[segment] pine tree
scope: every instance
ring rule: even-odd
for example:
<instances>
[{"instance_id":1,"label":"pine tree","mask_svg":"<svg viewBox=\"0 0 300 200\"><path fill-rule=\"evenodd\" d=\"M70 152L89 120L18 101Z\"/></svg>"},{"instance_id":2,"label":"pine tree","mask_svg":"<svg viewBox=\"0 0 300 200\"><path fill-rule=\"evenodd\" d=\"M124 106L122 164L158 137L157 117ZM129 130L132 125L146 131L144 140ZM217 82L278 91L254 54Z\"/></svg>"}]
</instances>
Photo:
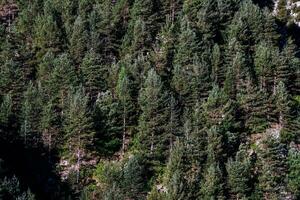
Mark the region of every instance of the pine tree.
<instances>
[{"instance_id":1,"label":"pine tree","mask_svg":"<svg viewBox=\"0 0 300 200\"><path fill-rule=\"evenodd\" d=\"M223 148L224 146L224 138L222 134L217 128L218 127L214 126L208 130L207 131L207 164L209 165L213 165L217 163L222 164L223 161L224 163L225 153Z\"/></svg>"},{"instance_id":2,"label":"pine tree","mask_svg":"<svg viewBox=\"0 0 300 200\"><path fill-rule=\"evenodd\" d=\"M60 46L62 42L61 43L60 36L61 36L59 30L57 26L57 24L51 15L39 15L36 20L34 26L33 46L35 47L38 53L38 58L42 58L47 51L51 51L55 53L60 51Z\"/></svg>"},{"instance_id":3,"label":"pine tree","mask_svg":"<svg viewBox=\"0 0 300 200\"><path fill-rule=\"evenodd\" d=\"M80 64L84 56L88 46L88 33L85 26L85 21L79 16L78 16L75 21L73 27L72 34L70 38L70 47L69 45L70 52L76 64Z\"/></svg>"},{"instance_id":4,"label":"pine tree","mask_svg":"<svg viewBox=\"0 0 300 200\"><path fill-rule=\"evenodd\" d=\"M128 25L128 30L123 41L123 46L124 48L123 55L126 55L128 51L134 57L136 57L136 52L140 52L143 53L148 52L151 46L151 42L160 28L157 26L158 18L157 13L155 12L158 8L156 2L149 0L141 1L135 0L130 11L131 11L131 19Z\"/></svg>"},{"instance_id":5,"label":"pine tree","mask_svg":"<svg viewBox=\"0 0 300 200\"><path fill-rule=\"evenodd\" d=\"M181 0L176 0L166 1L160 0L160 4L162 8L160 12L161 12L162 17L160 18L164 18L161 20L165 20L165 17L169 18L172 24L173 23L178 20L178 15L180 15L180 12L182 8L183 1Z\"/></svg>"},{"instance_id":6,"label":"pine tree","mask_svg":"<svg viewBox=\"0 0 300 200\"><path fill-rule=\"evenodd\" d=\"M200 3L202 4L201 8L197 14L197 18L196 25L199 31L202 36L202 40L205 41L203 49L207 46L212 47L212 42L222 38L218 38L220 35L218 31L219 31L219 15L218 4L217 0L204 0Z\"/></svg>"},{"instance_id":7,"label":"pine tree","mask_svg":"<svg viewBox=\"0 0 300 200\"><path fill-rule=\"evenodd\" d=\"M237 153L235 157L235 160L231 159L227 162L226 167L228 175L228 183L231 196L232 199L238 199L247 198L248 195L250 191L251 169L251 165L250 160L245 149L242 147Z\"/></svg>"},{"instance_id":8,"label":"pine tree","mask_svg":"<svg viewBox=\"0 0 300 200\"><path fill-rule=\"evenodd\" d=\"M60 1L59 4L59 10L62 16L62 19L65 31L66 31L67 38L70 38L72 34L73 30L73 25L76 19L77 15L78 4L78 0L66 0L64 1Z\"/></svg>"},{"instance_id":9,"label":"pine tree","mask_svg":"<svg viewBox=\"0 0 300 200\"><path fill-rule=\"evenodd\" d=\"M178 137L182 136L182 129L180 121L180 110L179 105L180 107L178 100L172 95L170 95L168 105L169 111L167 111L169 120L168 121L166 128L166 130L169 134L170 135L169 138L170 149L174 148L173 147L173 144Z\"/></svg>"},{"instance_id":10,"label":"pine tree","mask_svg":"<svg viewBox=\"0 0 300 200\"><path fill-rule=\"evenodd\" d=\"M280 36L278 32L279 28L276 22L276 18L272 13L272 12L268 10L264 10L263 14L265 19L263 30L263 35L262 40L265 40L266 42L275 46L277 46L280 38Z\"/></svg>"},{"instance_id":11,"label":"pine tree","mask_svg":"<svg viewBox=\"0 0 300 200\"><path fill-rule=\"evenodd\" d=\"M57 148L58 144L62 142L59 134L60 128L60 121L59 123L60 118L59 113L57 113L53 104L50 100L43 107L41 113L41 117L39 123L39 129L42 134L41 138L44 146L47 148L48 152L49 160L51 160L51 156L52 150Z\"/></svg>"},{"instance_id":12,"label":"pine tree","mask_svg":"<svg viewBox=\"0 0 300 200\"><path fill-rule=\"evenodd\" d=\"M212 90L207 100L203 105L203 109L201 118L203 119L203 127L209 127L218 126L218 128L224 135L227 142L227 147L226 151L229 153L234 152L238 149L239 143L243 136L239 131L240 131L241 126L237 116L239 109L236 102L232 100L228 99L228 98L224 91L217 86L215 86Z\"/></svg>"},{"instance_id":13,"label":"pine tree","mask_svg":"<svg viewBox=\"0 0 300 200\"><path fill-rule=\"evenodd\" d=\"M73 86L75 86L74 87L78 85L78 75L76 74L76 70L71 60L70 59L68 54L63 54L55 58L53 65L54 67L51 71L49 81L47 84L48 90L49 90L52 97L52 99L57 99L62 102L57 102L63 104L63 99L67 93L68 89Z\"/></svg>"},{"instance_id":14,"label":"pine tree","mask_svg":"<svg viewBox=\"0 0 300 200\"><path fill-rule=\"evenodd\" d=\"M259 44L256 49L254 61L256 74L259 82L260 88L260 89L264 90L269 91L269 92L273 90L274 78L275 74L274 73L276 66L276 62L278 54L278 50L271 48L273 47L267 47L269 46L267 43L263 42Z\"/></svg>"},{"instance_id":15,"label":"pine tree","mask_svg":"<svg viewBox=\"0 0 300 200\"><path fill-rule=\"evenodd\" d=\"M164 177L165 184L167 189L167 193L165 198L172 200L182 199L182 200L187 198L187 192L186 181L184 177L185 172L187 167L185 162L185 158L184 145L181 141L177 140L174 145L170 154L170 156L167 164L166 171Z\"/></svg>"},{"instance_id":16,"label":"pine tree","mask_svg":"<svg viewBox=\"0 0 300 200\"><path fill-rule=\"evenodd\" d=\"M201 185L201 191L200 189L201 197L204 199L225 199L225 197L223 193L223 188L224 186L222 178L222 174L218 163L212 163L207 169L206 173L205 173L203 181Z\"/></svg>"},{"instance_id":17,"label":"pine tree","mask_svg":"<svg viewBox=\"0 0 300 200\"><path fill-rule=\"evenodd\" d=\"M188 20L185 15L181 20L180 29L181 31L178 40L178 42L175 48L174 63L173 61L174 68L173 72L172 85L176 91L180 96L185 105L191 105L197 101L200 96L201 92L199 86L203 86L202 85L199 78L207 78L208 69L207 63L201 61L197 53L199 50L199 46L197 40L196 33L192 29ZM206 82L206 84L203 84L204 88L207 84L206 79L201 81Z\"/></svg>"},{"instance_id":18,"label":"pine tree","mask_svg":"<svg viewBox=\"0 0 300 200\"><path fill-rule=\"evenodd\" d=\"M288 22L289 18L289 12L287 8L288 4L287 0L279 0L277 3L277 17L281 22L286 23Z\"/></svg>"},{"instance_id":19,"label":"pine tree","mask_svg":"<svg viewBox=\"0 0 300 200\"><path fill-rule=\"evenodd\" d=\"M93 100L95 100L97 96L101 91L105 91L107 88L106 77L108 73L105 65L103 65L100 59L100 55L95 52L94 50L89 50L85 55L80 66L82 79L82 83L83 83L85 87L87 92Z\"/></svg>"},{"instance_id":20,"label":"pine tree","mask_svg":"<svg viewBox=\"0 0 300 200\"><path fill-rule=\"evenodd\" d=\"M235 12L239 9L239 5L241 1L239 0L219 0L217 1L218 5L219 14L220 28L222 33L225 33L225 30L230 23L234 16Z\"/></svg>"},{"instance_id":21,"label":"pine tree","mask_svg":"<svg viewBox=\"0 0 300 200\"><path fill-rule=\"evenodd\" d=\"M24 94L24 101L22 105L21 112L21 120L22 118L21 130L20 134L24 141L25 146L38 146L41 138L41 136L39 132L39 124L38 120L40 119L41 113L41 95L39 89L34 86L32 82L31 81L28 87L28 88Z\"/></svg>"},{"instance_id":22,"label":"pine tree","mask_svg":"<svg viewBox=\"0 0 300 200\"><path fill-rule=\"evenodd\" d=\"M285 191L285 184L284 180L286 172L286 158L287 154L286 147L282 144L272 138L267 138L264 142L265 146L264 149L259 152L260 173L258 178L259 182L259 187L263 193L264 198L271 199L277 199L281 197L281 192Z\"/></svg>"},{"instance_id":23,"label":"pine tree","mask_svg":"<svg viewBox=\"0 0 300 200\"><path fill-rule=\"evenodd\" d=\"M296 48L291 39L290 38L279 56L278 60L278 64L276 68L275 81L276 85L281 81L283 82L288 90L288 91L292 91L293 85L292 81L294 81L294 74L296 71L298 65L299 67L299 60L296 56L296 52L295 48Z\"/></svg>"},{"instance_id":24,"label":"pine tree","mask_svg":"<svg viewBox=\"0 0 300 200\"><path fill-rule=\"evenodd\" d=\"M89 16L89 21L88 19L90 36L89 37L90 42L88 47L101 55L102 62L106 64L110 64L115 61L116 58L119 54L119 48L122 39L125 34L125 27L127 23L126 17L128 14L128 4L127 0L123 0L114 2L107 0L103 0L105 1L97 2L93 7L93 9Z\"/></svg>"},{"instance_id":25,"label":"pine tree","mask_svg":"<svg viewBox=\"0 0 300 200\"><path fill-rule=\"evenodd\" d=\"M292 100L285 87L284 83L280 82L278 86L276 88L276 92L273 97L274 99L275 104L275 108L276 122L277 122L279 126L278 127L280 130L280 135L282 142L284 142L289 143L289 142L297 140L297 136L299 132L299 127L300 125L298 121L297 114L294 113L293 109L294 109L293 105Z\"/></svg>"},{"instance_id":26,"label":"pine tree","mask_svg":"<svg viewBox=\"0 0 300 200\"><path fill-rule=\"evenodd\" d=\"M141 192L143 192L145 184L144 181L145 171L141 157L135 156L128 160L123 169L123 175L122 188L126 197L126 198L133 199L137 199L142 198L141 196Z\"/></svg>"},{"instance_id":27,"label":"pine tree","mask_svg":"<svg viewBox=\"0 0 300 200\"><path fill-rule=\"evenodd\" d=\"M174 54L175 33L174 32L175 27L173 23L168 18L157 37L157 42L154 47L154 49L152 53L152 59L155 65L155 67L158 73L163 79L163 81L167 81L170 79L172 67L172 62Z\"/></svg>"},{"instance_id":28,"label":"pine tree","mask_svg":"<svg viewBox=\"0 0 300 200\"><path fill-rule=\"evenodd\" d=\"M142 112L140 116L138 130L139 128L139 132L137 138L139 150L152 162L163 162L166 157L166 151L168 148L168 133L166 133L166 128L165 123L167 120L166 109L167 111L167 95L163 88L162 83L160 78L154 70L150 68L150 70L144 84L144 87L141 89L139 97L139 103Z\"/></svg>"},{"instance_id":29,"label":"pine tree","mask_svg":"<svg viewBox=\"0 0 300 200\"><path fill-rule=\"evenodd\" d=\"M132 118L129 116L133 114L132 112L134 108L133 100L131 96L131 83L127 74L125 67L122 67L120 73L119 72L119 77L116 89L116 92L122 108L123 127L122 142L122 155L124 155L126 148L126 141L128 137L128 135L129 129L132 124Z\"/></svg>"},{"instance_id":30,"label":"pine tree","mask_svg":"<svg viewBox=\"0 0 300 200\"><path fill-rule=\"evenodd\" d=\"M268 113L267 102L267 97L264 91L260 90L256 87L254 86L250 86L247 90L245 94L240 95L238 101L241 106L241 110L242 109L245 126L250 132L251 133L257 133L262 132L269 126L269 122L268 117L270 113Z\"/></svg>"},{"instance_id":31,"label":"pine tree","mask_svg":"<svg viewBox=\"0 0 300 200\"><path fill-rule=\"evenodd\" d=\"M112 155L119 150L122 146L122 131L123 126L122 121L123 123L122 116L122 108L113 95L109 90L105 92L101 92L98 97L96 101L96 105L93 114L93 120L95 123L95 130L97 131L95 137L95 145L99 154L104 155Z\"/></svg>"},{"instance_id":32,"label":"pine tree","mask_svg":"<svg viewBox=\"0 0 300 200\"><path fill-rule=\"evenodd\" d=\"M76 182L77 184L82 177L79 177L80 173L81 165L82 160L86 160L90 158L91 150L91 146L93 143L94 135L93 124L90 111L89 111L87 106L88 101L88 97L86 96L84 88L80 87L75 91L71 91L68 96L68 100L67 104L64 109L64 118L63 129L65 134L64 137L64 141L63 150L64 150L68 160L71 162L76 163L77 169Z\"/></svg>"},{"instance_id":33,"label":"pine tree","mask_svg":"<svg viewBox=\"0 0 300 200\"><path fill-rule=\"evenodd\" d=\"M212 79L214 83L220 86L223 85L225 79L226 71L226 67L223 62L223 56L221 52L220 46L217 44L215 44L212 51L211 61L212 65Z\"/></svg>"},{"instance_id":34,"label":"pine tree","mask_svg":"<svg viewBox=\"0 0 300 200\"><path fill-rule=\"evenodd\" d=\"M2 129L8 126L9 124L10 119L12 114L12 101L11 96L12 95L8 94L4 96L3 95L0 108L1 112L0 117L1 130Z\"/></svg>"},{"instance_id":35,"label":"pine tree","mask_svg":"<svg viewBox=\"0 0 300 200\"><path fill-rule=\"evenodd\" d=\"M288 188L289 190L292 194L295 199L299 198L300 192L300 187L299 189L300 182L300 178L299 180L300 174L300 167L299 169L300 163L300 154L298 150L293 148L289 150L288 159Z\"/></svg>"}]
</instances>

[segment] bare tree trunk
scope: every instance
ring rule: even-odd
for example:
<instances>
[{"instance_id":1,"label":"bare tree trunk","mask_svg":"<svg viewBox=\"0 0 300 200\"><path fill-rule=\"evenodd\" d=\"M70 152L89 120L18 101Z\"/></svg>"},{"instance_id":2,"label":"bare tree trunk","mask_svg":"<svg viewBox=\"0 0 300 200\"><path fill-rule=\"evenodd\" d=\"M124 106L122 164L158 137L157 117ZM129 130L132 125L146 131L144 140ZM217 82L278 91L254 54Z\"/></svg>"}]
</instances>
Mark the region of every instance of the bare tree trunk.
<instances>
[{"instance_id":1,"label":"bare tree trunk","mask_svg":"<svg viewBox=\"0 0 300 200\"><path fill-rule=\"evenodd\" d=\"M277 77L275 76L273 80L273 95L275 95L277 91L276 90Z\"/></svg>"},{"instance_id":2,"label":"bare tree trunk","mask_svg":"<svg viewBox=\"0 0 300 200\"><path fill-rule=\"evenodd\" d=\"M24 133L24 141L26 147L27 141L27 120L25 120L25 124Z\"/></svg>"},{"instance_id":3,"label":"bare tree trunk","mask_svg":"<svg viewBox=\"0 0 300 200\"><path fill-rule=\"evenodd\" d=\"M79 139L79 143L77 155L77 172L76 181L77 185L79 182L80 168L80 162L81 156L80 158L81 154L80 147L81 143L80 145L81 141L80 143L80 137Z\"/></svg>"},{"instance_id":4,"label":"bare tree trunk","mask_svg":"<svg viewBox=\"0 0 300 200\"><path fill-rule=\"evenodd\" d=\"M122 157L124 156L125 152L126 135L126 107L124 103L123 108L123 133L122 148Z\"/></svg>"},{"instance_id":5,"label":"bare tree trunk","mask_svg":"<svg viewBox=\"0 0 300 200\"><path fill-rule=\"evenodd\" d=\"M152 129L151 136L151 143L150 150L150 154L153 154L154 144L154 140L153 142L154 138L154 132Z\"/></svg>"},{"instance_id":6,"label":"bare tree trunk","mask_svg":"<svg viewBox=\"0 0 300 200\"><path fill-rule=\"evenodd\" d=\"M48 150L48 155L49 153L48 157L50 163L51 160L51 155L52 141L52 135L50 130L49 139ZM48 130L47 128L47 132L49 132Z\"/></svg>"}]
</instances>

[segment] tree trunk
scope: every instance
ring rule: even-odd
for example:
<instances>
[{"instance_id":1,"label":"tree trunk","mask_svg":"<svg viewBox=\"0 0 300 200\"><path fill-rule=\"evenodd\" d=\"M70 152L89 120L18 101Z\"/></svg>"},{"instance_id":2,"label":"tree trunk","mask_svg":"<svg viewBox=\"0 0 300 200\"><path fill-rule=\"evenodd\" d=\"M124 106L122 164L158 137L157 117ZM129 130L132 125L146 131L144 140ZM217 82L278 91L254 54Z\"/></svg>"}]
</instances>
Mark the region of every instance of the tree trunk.
<instances>
[{"instance_id":1,"label":"tree trunk","mask_svg":"<svg viewBox=\"0 0 300 200\"><path fill-rule=\"evenodd\" d=\"M125 152L126 135L126 107L124 103L123 108L123 131L122 146L122 157L124 156Z\"/></svg>"}]
</instances>

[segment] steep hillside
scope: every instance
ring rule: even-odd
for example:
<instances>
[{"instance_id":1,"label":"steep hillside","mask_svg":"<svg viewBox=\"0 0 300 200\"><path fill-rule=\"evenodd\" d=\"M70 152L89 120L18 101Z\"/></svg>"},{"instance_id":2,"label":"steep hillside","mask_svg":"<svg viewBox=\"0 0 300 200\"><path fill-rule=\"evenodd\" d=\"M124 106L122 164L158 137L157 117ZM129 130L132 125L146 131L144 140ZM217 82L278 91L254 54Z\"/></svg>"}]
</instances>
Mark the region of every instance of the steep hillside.
<instances>
[{"instance_id":1,"label":"steep hillside","mask_svg":"<svg viewBox=\"0 0 300 200\"><path fill-rule=\"evenodd\" d=\"M142 200L251 199L288 199L295 200L300 198L300 62L299 58L300 32L300 1L282 0L172 0L1 0L0 5L0 199L45 200L73 199L88 200Z\"/></svg>"}]
</instances>

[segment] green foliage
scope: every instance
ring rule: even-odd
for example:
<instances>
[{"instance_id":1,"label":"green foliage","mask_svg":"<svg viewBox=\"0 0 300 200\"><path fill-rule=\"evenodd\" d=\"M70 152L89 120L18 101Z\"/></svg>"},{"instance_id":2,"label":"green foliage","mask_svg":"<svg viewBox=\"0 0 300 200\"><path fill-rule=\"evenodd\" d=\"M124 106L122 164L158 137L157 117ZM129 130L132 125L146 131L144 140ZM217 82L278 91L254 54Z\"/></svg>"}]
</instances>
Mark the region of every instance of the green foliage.
<instances>
[{"instance_id":1,"label":"green foliage","mask_svg":"<svg viewBox=\"0 0 300 200\"><path fill-rule=\"evenodd\" d=\"M2 180L1 179L0 190L0 198L5 199L32 200L36 199L35 198L34 194L31 193L30 189L29 189L26 191L21 191L19 180L14 176L10 179L6 177Z\"/></svg>"},{"instance_id":2,"label":"green foliage","mask_svg":"<svg viewBox=\"0 0 300 200\"><path fill-rule=\"evenodd\" d=\"M300 190L299 186L300 178L299 180L300 174L299 164L300 160L300 155L297 149L292 149L289 151L288 158L288 188L295 198L298 198L300 194Z\"/></svg>"},{"instance_id":3,"label":"green foliage","mask_svg":"<svg viewBox=\"0 0 300 200\"><path fill-rule=\"evenodd\" d=\"M63 113L64 119L63 128L65 133L64 137L65 145L64 143L65 148L64 148L68 155L69 159L73 160L75 157L79 157L78 153L79 154L87 154L89 149L90 145L93 144L93 139L94 133L92 121L91 114L88 109L87 104L88 106L88 97L86 96L84 88L80 87L74 91L70 91L67 98L67 104L64 108L64 115Z\"/></svg>"},{"instance_id":4,"label":"green foliage","mask_svg":"<svg viewBox=\"0 0 300 200\"><path fill-rule=\"evenodd\" d=\"M21 129L20 133L22 138L24 139L24 143L26 146L29 145L34 145L38 144L41 136L39 134L39 122L36 120L39 119L41 115L41 93L39 88L35 88L35 87L32 82L30 82L28 88L25 92L24 94L24 98L21 110L21 118L22 120Z\"/></svg>"},{"instance_id":5,"label":"green foliage","mask_svg":"<svg viewBox=\"0 0 300 200\"><path fill-rule=\"evenodd\" d=\"M269 138L263 142L266 146L264 150L260 152L259 159L260 157L259 164L261 168L259 178L258 176L259 182L259 188L263 193L265 198L280 198L281 192L285 190L285 183L284 181L287 168L286 167L286 158L287 154L285 146L272 138Z\"/></svg>"},{"instance_id":6,"label":"green foliage","mask_svg":"<svg viewBox=\"0 0 300 200\"><path fill-rule=\"evenodd\" d=\"M251 165L250 160L245 149L241 148L237 153L235 160L230 159L226 165L226 167L228 174L228 183L230 190L231 195L233 195L240 199L241 198L246 198L249 193L250 189L251 190L250 186L251 174Z\"/></svg>"},{"instance_id":7,"label":"green foliage","mask_svg":"<svg viewBox=\"0 0 300 200\"><path fill-rule=\"evenodd\" d=\"M33 199L31 193L22 191L29 185L39 198L60 199L149 199L153 200L236 199L299 199L298 176L298 152L300 141L300 107L299 100L300 82L299 41L297 37L298 29L292 18L292 12L299 13L299 8L286 6L290 2L280 0L276 6L271 0L109 0L20 0L14 1L2 0L0 8L1 21L0 33L0 156L9 161L10 169L0 170L3 177L18 174L21 184L15 179L1 179L0 190L0 199ZM20 152L21 160L14 157ZM42 162L37 161L35 157L41 157ZM44 161L46 166L38 168Z\"/></svg>"},{"instance_id":8,"label":"green foliage","mask_svg":"<svg viewBox=\"0 0 300 200\"><path fill-rule=\"evenodd\" d=\"M84 56L88 46L88 33L87 33L84 21L80 16L78 16L74 23L73 27L73 31L71 36L70 39L70 53L77 64L81 63L82 60Z\"/></svg>"},{"instance_id":9,"label":"green foliage","mask_svg":"<svg viewBox=\"0 0 300 200\"><path fill-rule=\"evenodd\" d=\"M156 70L151 69L148 73L145 83L144 87L141 89L139 97L139 102L142 112L140 116L139 123L139 133L137 137L138 143L138 147L139 151L151 159L153 163L159 162L163 162L166 157L166 151L168 148L167 141L169 133L166 132L166 127L165 123L168 119L167 118L166 111L169 111L166 109L167 103L167 95L166 91L164 91L162 83L160 78L155 71Z\"/></svg>"},{"instance_id":10,"label":"green foliage","mask_svg":"<svg viewBox=\"0 0 300 200\"><path fill-rule=\"evenodd\" d=\"M225 199L223 192L223 185L222 174L220 169L218 163L212 163L208 168L205 174L203 181L201 185L201 191L200 191L202 199Z\"/></svg>"},{"instance_id":11,"label":"green foliage","mask_svg":"<svg viewBox=\"0 0 300 200\"><path fill-rule=\"evenodd\" d=\"M0 108L1 111L0 118L1 127L3 128L7 127L7 126L9 123L12 113L12 102L11 95L7 94L9 95L5 95L2 100Z\"/></svg>"}]
</instances>

